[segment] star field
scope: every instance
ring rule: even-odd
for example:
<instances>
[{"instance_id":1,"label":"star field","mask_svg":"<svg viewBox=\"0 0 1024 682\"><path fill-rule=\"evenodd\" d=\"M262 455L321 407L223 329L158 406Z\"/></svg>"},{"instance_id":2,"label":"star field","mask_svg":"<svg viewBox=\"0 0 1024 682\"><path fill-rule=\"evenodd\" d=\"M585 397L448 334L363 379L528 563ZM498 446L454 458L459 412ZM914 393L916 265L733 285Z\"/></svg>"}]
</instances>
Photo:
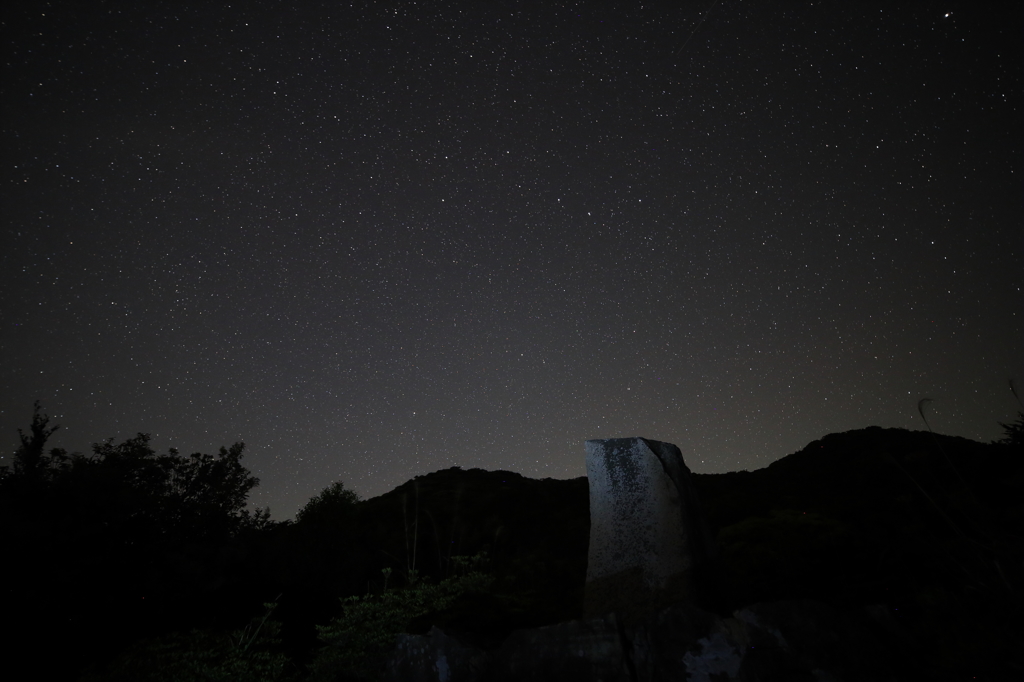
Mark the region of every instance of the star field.
<instances>
[{"instance_id":1,"label":"star field","mask_svg":"<svg viewBox=\"0 0 1024 682\"><path fill-rule=\"evenodd\" d=\"M3 18L2 159L3 245L0 264L0 445L12 453L36 398L62 427L51 444L84 451L94 441L150 432L157 448L208 452L244 439L248 465L263 482L251 500L284 519L338 478L365 497L380 494L416 475L452 466L510 469L535 478L581 476L584 439L639 435L675 443L698 473L759 468L830 432L876 425L923 429L916 402L927 395L931 425L940 432L990 441L1017 410L1006 379L1024 382L1021 199L1021 13L1016 3L765 3L725 0L716 3L386 2L322 3L26 3Z\"/></svg>"}]
</instances>

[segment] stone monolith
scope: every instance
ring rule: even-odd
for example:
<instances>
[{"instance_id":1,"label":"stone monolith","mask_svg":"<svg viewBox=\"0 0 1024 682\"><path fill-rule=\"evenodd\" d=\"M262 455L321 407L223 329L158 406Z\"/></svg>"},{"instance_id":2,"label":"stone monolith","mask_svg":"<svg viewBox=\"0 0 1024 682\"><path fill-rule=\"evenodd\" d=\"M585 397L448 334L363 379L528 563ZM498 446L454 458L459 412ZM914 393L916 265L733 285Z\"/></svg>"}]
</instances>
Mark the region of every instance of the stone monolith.
<instances>
[{"instance_id":1,"label":"stone monolith","mask_svg":"<svg viewBox=\"0 0 1024 682\"><path fill-rule=\"evenodd\" d=\"M627 625L672 602L693 602L698 581L695 574L709 560L711 549L710 536L700 510L690 474L676 445L636 437L586 441L586 466L589 483L591 527L583 617L594 617L614 610Z\"/></svg>"}]
</instances>

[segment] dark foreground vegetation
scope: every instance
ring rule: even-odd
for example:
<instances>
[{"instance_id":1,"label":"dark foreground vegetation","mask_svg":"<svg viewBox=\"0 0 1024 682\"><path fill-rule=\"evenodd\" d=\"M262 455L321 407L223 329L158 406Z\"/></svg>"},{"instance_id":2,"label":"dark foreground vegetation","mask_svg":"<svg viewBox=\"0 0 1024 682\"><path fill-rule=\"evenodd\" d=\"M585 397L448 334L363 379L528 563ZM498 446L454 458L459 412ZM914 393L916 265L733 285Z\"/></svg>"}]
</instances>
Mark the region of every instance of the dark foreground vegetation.
<instances>
[{"instance_id":1,"label":"dark foreground vegetation","mask_svg":"<svg viewBox=\"0 0 1024 682\"><path fill-rule=\"evenodd\" d=\"M11 468L0 473L0 511L5 679L22 679L151 680L337 680L373 678L395 632L425 633L432 624L473 634L481 644L496 643L513 630L575 619L581 615L589 530L587 480L532 480L510 472L450 469L415 478L383 496L362 501L337 482L308 503L293 522L271 522L267 511L246 511L247 494L259 483L242 464L244 446L239 443L214 455L153 452L147 436L95 445L88 456L44 447L53 428L38 407ZM1019 614L1024 598L1024 413L995 444L877 426L829 436L758 471L694 476L701 501L718 542L719 563L704 606L724 615L745 604L776 599L812 598L870 617L904 679L1011 679L1024 677L1019 657L1024 635Z\"/></svg>"}]
</instances>

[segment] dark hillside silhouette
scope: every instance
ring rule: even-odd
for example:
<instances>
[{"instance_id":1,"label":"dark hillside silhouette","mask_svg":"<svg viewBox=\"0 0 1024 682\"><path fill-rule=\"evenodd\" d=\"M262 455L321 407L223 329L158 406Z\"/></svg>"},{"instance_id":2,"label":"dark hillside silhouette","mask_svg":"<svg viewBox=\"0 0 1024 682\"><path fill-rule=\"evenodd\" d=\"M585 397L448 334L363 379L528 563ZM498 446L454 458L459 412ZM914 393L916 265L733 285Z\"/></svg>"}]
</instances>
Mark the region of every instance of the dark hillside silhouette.
<instances>
[{"instance_id":1,"label":"dark hillside silhouette","mask_svg":"<svg viewBox=\"0 0 1024 682\"><path fill-rule=\"evenodd\" d=\"M241 443L211 455L156 454L143 433L122 443L97 443L89 456L44 449L53 428L37 408L11 469L0 476L0 521L4 529L3 593L7 604L5 641L38 677L70 679L90 669L94 679L148 679L187 660L189 647L203 647L207 658L263 656L264 679L305 679L304 665L314 660L320 646L315 629L341 614L341 598L438 583L457 574L467 556L494 578L486 591L463 594L439 610L420 613L401 627L422 634L433 625L474 635L483 645L494 645L513 630L580 618L589 538L588 480L533 480L511 472L453 468L418 477L381 496L362 501L338 481L309 502L294 522L276 523L244 509L247 494L257 482L241 464ZM694 476L694 483L719 547L719 591L712 606L723 615L742 605L778 599L816 599L867 620L889 644L894 665L908 678L953 679L1019 674L1013 654L1024 635L1016 616L1024 586L1024 421L1021 416L1001 442L987 444L932 433L874 427L827 436L759 471ZM224 638L235 629L235 642L254 642L261 627L276 635L279 622L282 644L271 637L250 652ZM137 646L118 660L119 675L101 673L114 655ZM144 663L157 652L171 663ZM275 610L262 607L279 596Z\"/></svg>"},{"instance_id":2,"label":"dark hillside silhouette","mask_svg":"<svg viewBox=\"0 0 1024 682\"><path fill-rule=\"evenodd\" d=\"M929 433L873 427L825 437L761 470L696 477L706 510L716 527L731 607L762 600L808 597L874 613L887 629L900 632L915 645L914 666L940 680L952 670L979 670L976 652L986 651L990 661L1010 662L1023 634L1012 613L1020 606L1024 577L1024 456L1012 443L987 444Z\"/></svg>"},{"instance_id":3,"label":"dark hillside silhouette","mask_svg":"<svg viewBox=\"0 0 1024 682\"><path fill-rule=\"evenodd\" d=\"M435 621L502 635L513 629L580 617L589 530L588 491L586 478L533 480L512 472L451 468L416 478L383 495L352 505L338 504L335 524L312 523L309 518L271 530L261 553L261 573L282 595L280 612L287 636L301 648L315 645L314 623L323 623L339 611L338 596L380 591L384 585L383 569L391 569L390 586L405 585L410 573L436 581L454 574L453 557L487 554L487 568L497 577L496 588L509 597L504 601L486 600L448 614L440 614ZM426 619L416 629L427 630L432 623Z\"/></svg>"}]
</instances>

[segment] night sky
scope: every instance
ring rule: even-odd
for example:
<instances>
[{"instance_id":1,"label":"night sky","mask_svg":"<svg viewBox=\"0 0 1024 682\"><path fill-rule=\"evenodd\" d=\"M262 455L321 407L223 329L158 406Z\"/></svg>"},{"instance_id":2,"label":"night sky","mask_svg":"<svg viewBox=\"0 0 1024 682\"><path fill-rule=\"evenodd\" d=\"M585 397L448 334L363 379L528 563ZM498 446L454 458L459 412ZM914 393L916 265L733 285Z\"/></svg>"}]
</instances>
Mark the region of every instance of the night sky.
<instances>
[{"instance_id":1,"label":"night sky","mask_svg":"<svg viewBox=\"0 0 1024 682\"><path fill-rule=\"evenodd\" d=\"M210 451L243 439L247 466L263 481L250 499L283 520L335 479L369 498L416 476L452 466L510 469L532 478L584 476L584 439L638 435L675 443L697 473L759 468L829 433L874 425L923 429L917 400L930 396L926 414L935 431L989 441L1019 410L1006 381L1024 382L1024 230L1022 226L1022 16L1019 3L794 2L735 0L660 3L462 2L135 2L27 3L3 14L0 301L0 443L8 464L37 398L62 429L49 444L84 451L95 441L149 432L157 450Z\"/></svg>"}]
</instances>

